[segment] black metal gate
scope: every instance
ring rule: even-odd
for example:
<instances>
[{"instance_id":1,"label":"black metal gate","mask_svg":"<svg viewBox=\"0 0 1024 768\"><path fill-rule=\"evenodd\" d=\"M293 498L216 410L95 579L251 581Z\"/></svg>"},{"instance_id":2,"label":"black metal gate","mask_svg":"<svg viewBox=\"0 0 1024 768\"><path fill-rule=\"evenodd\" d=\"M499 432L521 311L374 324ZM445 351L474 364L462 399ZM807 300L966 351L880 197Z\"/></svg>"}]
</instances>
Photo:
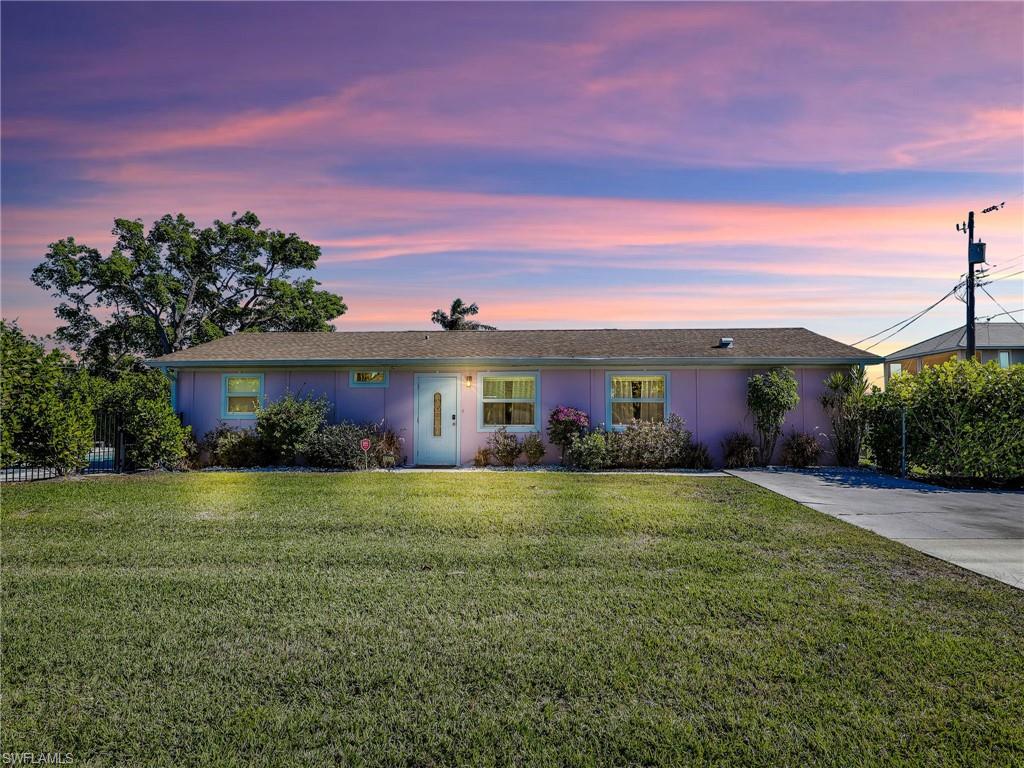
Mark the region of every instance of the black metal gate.
<instances>
[{"instance_id":1,"label":"black metal gate","mask_svg":"<svg viewBox=\"0 0 1024 768\"><path fill-rule=\"evenodd\" d=\"M93 446L87 457L88 463L82 470L82 474L110 473L124 472L127 468L125 435L119 420L114 414L100 412L96 414L96 425L94 435Z\"/></svg>"},{"instance_id":2,"label":"black metal gate","mask_svg":"<svg viewBox=\"0 0 1024 768\"><path fill-rule=\"evenodd\" d=\"M95 425L92 445L82 460L82 466L77 470L78 474L120 473L127 471L128 467L125 433L119 420L114 414L100 412L95 415ZM64 474L73 474L49 462L45 456L34 455L30 447L15 446L12 447L22 455L15 461L5 461L0 470L0 482L14 482L38 480L58 477Z\"/></svg>"}]
</instances>

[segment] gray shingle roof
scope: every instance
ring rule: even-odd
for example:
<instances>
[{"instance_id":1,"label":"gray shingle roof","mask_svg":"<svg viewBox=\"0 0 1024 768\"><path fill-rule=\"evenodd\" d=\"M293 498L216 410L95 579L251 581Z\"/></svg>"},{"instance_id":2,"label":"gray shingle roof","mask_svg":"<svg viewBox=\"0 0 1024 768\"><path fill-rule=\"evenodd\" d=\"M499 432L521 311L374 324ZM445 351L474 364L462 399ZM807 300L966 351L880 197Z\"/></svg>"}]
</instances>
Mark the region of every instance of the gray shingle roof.
<instances>
[{"instance_id":1,"label":"gray shingle roof","mask_svg":"<svg viewBox=\"0 0 1024 768\"><path fill-rule=\"evenodd\" d=\"M885 356L887 360L897 360L948 352L966 348L966 329L964 325ZM1015 349L1024 348L1024 328L1013 322L1007 323L976 323L976 347L994 349Z\"/></svg>"},{"instance_id":2,"label":"gray shingle roof","mask_svg":"<svg viewBox=\"0 0 1024 768\"><path fill-rule=\"evenodd\" d=\"M361 361L398 365L431 362L533 361L555 363L662 361L733 363L774 361L800 363L879 363L881 358L802 328L738 328L730 329L621 329L469 331L395 331L299 333L247 333L232 335L149 361L156 365L207 365L238 363L321 364ZM721 337L733 337L735 346L726 349L718 345Z\"/></svg>"}]
</instances>

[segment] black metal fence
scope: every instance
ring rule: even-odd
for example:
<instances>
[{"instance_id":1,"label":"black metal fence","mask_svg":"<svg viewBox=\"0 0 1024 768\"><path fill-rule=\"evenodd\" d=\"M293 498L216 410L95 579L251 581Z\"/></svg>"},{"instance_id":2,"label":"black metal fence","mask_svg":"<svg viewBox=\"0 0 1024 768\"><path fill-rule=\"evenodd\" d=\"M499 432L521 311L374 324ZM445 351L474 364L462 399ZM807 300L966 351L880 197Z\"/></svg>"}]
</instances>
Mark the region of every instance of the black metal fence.
<instances>
[{"instance_id":1,"label":"black metal fence","mask_svg":"<svg viewBox=\"0 0 1024 768\"><path fill-rule=\"evenodd\" d=\"M119 420L115 415L101 412L96 414L95 427L92 446L83 458L84 465L77 470L75 474L121 473L128 469L125 433ZM30 455L12 462L5 462L0 469L0 482L18 482L53 478L70 473L65 469L55 466L44 457L31 457L31 450L25 450Z\"/></svg>"}]
</instances>

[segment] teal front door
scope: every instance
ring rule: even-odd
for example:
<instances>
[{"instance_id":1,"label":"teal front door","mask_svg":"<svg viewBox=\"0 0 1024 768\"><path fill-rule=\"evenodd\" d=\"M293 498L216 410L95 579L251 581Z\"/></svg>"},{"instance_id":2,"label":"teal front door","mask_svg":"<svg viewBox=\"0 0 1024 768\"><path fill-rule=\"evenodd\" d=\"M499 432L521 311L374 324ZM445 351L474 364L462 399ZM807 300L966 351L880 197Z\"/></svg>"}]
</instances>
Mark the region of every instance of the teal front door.
<instances>
[{"instance_id":1,"label":"teal front door","mask_svg":"<svg viewBox=\"0 0 1024 768\"><path fill-rule=\"evenodd\" d=\"M458 426L457 409L458 381L455 375L424 375L416 376L416 401L415 464L423 466L455 466L458 462Z\"/></svg>"}]
</instances>

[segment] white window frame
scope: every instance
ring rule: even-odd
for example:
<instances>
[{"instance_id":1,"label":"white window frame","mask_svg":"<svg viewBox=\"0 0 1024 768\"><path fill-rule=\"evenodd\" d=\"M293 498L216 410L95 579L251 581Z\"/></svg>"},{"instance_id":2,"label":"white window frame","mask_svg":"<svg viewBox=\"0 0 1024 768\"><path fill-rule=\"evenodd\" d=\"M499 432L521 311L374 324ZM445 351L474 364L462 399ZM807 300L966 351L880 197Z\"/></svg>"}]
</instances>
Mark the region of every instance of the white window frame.
<instances>
[{"instance_id":1,"label":"white window frame","mask_svg":"<svg viewBox=\"0 0 1024 768\"><path fill-rule=\"evenodd\" d=\"M1011 350L997 350L997 361L1001 369L1002 368L1007 369L1011 366L1012 360ZM1005 356L1006 364L1004 367L1003 362L1004 356Z\"/></svg>"},{"instance_id":2,"label":"white window frame","mask_svg":"<svg viewBox=\"0 0 1024 768\"><path fill-rule=\"evenodd\" d=\"M670 412L670 397L671 375L669 371L659 370L618 370L606 372L605 381L605 411L606 415L605 426L610 431L622 431L626 430L626 425L614 425L612 421L613 402L639 402L664 403L663 415L663 421L667 422ZM632 376L664 376L664 398L612 398L612 377L629 377Z\"/></svg>"},{"instance_id":3,"label":"white window frame","mask_svg":"<svg viewBox=\"0 0 1024 768\"><path fill-rule=\"evenodd\" d=\"M265 382L263 373L255 373L236 372L222 374L221 419L243 420L256 418L256 413L233 413L228 411L228 388L227 383L230 378L257 378L259 381L259 386L257 398L259 404L265 403Z\"/></svg>"},{"instance_id":4,"label":"white window frame","mask_svg":"<svg viewBox=\"0 0 1024 768\"><path fill-rule=\"evenodd\" d=\"M889 368L890 376L900 375L903 371L902 362L897 361L889 363Z\"/></svg>"},{"instance_id":5,"label":"white window frame","mask_svg":"<svg viewBox=\"0 0 1024 768\"><path fill-rule=\"evenodd\" d=\"M475 384L477 392L478 432L495 432L503 425L485 425L484 420L484 412L483 379L488 378L512 377L525 378L529 377L534 379L534 422L529 425L504 425L507 432L524 433L539 432L541 401L540 385L540 371L488 371L476 373ZM487 402L532 402L528 399L501 399L499 400L490 400Z\"/></svg>"},{"instance_id":6,"label":"white window frame","mask_svg":"<svg viewBox=\"0 0 1024 768\"><path fill-rule=\"evenodd\" d=\"M349 384L350 388L386 388L389 384L389 369L385 368L376 368L362 367L364 368L350 369L349 374ZM361 382L357 381L356 375L361 372L381 372L385 375L383 382Z\"/></svg>"}]
</instances>

